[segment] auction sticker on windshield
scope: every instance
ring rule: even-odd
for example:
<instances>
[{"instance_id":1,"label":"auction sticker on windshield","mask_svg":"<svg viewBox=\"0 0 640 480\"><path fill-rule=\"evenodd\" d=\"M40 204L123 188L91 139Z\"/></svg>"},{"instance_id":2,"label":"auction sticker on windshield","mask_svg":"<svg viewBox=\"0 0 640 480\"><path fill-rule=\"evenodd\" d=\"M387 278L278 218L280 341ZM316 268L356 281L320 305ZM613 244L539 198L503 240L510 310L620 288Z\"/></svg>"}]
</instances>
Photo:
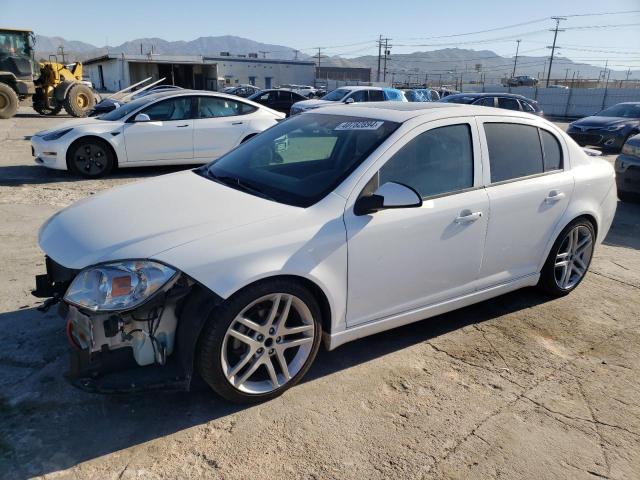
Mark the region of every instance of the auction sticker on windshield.
<instances>
[{"instance_id":1,"label":"auction sticker on windshield","mask_svg":"<svg viewBox=\"0 0 640 480\"><path fill-rule=\"evenodd\" d=\"M333 130L376 130L385 123L382 121L368 120L370 121L355 121L343 122L337 125Z\"/></svg>"}]
</instances>

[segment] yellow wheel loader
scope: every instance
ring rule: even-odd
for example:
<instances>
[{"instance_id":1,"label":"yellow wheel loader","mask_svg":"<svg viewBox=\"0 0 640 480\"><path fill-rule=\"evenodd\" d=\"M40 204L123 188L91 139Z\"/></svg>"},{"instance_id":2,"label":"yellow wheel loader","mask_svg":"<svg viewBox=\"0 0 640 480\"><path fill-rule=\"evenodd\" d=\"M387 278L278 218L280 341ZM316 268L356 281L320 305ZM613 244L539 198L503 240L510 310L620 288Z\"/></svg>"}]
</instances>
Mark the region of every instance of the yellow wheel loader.
<instances>
[{"instance_id":1,"label":"yellow wheel loader","mask_svg":"<svg viewBox=\"0 0 640 480\"><path fill-rule=\"evenodd\" d=\"M34 110L43 115L55 115L63 108L73 117L85 117L95 105L95 96L93 90L82 82L82 64L78 62L68 65L58 62L55 55L49 57L49 62L35 63L33 51L34 36L31 30L5 29L0 28L0 118L11 118L16 112L21 101L31 98Z\"/></svg>"}]
</instances>

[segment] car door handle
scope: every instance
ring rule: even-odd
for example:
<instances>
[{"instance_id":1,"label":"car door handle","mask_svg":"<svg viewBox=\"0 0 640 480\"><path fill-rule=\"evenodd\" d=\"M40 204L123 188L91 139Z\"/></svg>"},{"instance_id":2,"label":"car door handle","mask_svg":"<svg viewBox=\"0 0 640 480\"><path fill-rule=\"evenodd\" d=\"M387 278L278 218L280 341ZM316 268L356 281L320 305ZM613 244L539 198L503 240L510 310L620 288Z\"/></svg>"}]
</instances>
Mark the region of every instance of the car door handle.
<instances>
[{"instance_id":1,"label":"car door handle","mask_svg":"<svg viewBox=\"0 0 640 480\"><path fill-rule=\"evenodd\" d=\"M240 125L244 123L242 121L238 121L236 122L232 122L232 125Z\"/></svg>"},{"instance_id":2,"label":"car door handle","mask_svg":"<svg viewBox=\"0 0 640 480\"><path fill-rule=\"evenodd\" d=\"M471 210L466 209L461 211L459 215L454 219L455 223L462 224L470 223L474 222L482 217L482 212L471 212Z\"/></svg>"},{"instance_id":3,"label":"car door handle","mask_svg":"<svg viewBox=\"0 0 640 480\"><path fill-rule=\"evenodd\" d=\"M545 203L550 204L551 204L555 203L564 198L565 198L565 194L563 192L559 192L559 191L554 190L550 192L549 193L548 195L545 199Z\"/></svg>"},{"instance_id":4,"label":"car door handle","mask_svg":"<svg viewBox=\"0 0 640 480\"><path fill-rule=\"evenodd\" d=\"M178 125L177 128L182 128L191 126L189 124L185 124L183 125Z\"/></svg>"}]
</instances>

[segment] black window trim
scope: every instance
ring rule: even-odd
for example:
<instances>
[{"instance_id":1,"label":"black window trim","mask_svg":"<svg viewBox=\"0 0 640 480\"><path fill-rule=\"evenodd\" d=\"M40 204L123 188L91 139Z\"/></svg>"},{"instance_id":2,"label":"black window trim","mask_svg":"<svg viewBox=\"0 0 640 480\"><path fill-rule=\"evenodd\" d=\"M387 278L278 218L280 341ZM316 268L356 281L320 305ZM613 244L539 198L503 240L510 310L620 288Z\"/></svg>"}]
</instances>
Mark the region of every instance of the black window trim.
<instances>
[{"instance_id":1,"label":"black window trim","mask_svg":"<svg viewBox=\"0 0 640 480\"><path fill-rule=\"evenodd\" d=\"M565 158L562 144L554 133L545 128L527 123L500 121L487 121L481 120L483 134L488 154L488 143L484 127L485 124L496 123L502 123L520 125L532 127L538 129L538 138L539 138L543 162L542 166L544 170L544 150L540 130L544 130L555 138L560 148L561 158L561 168L515 178L494 182L492 182L489 176L489 183L485 185L485 188L502 185L515 182L532 179L549 175L557 174L565 171ZM487 160L489 168L489 174L491 171L490 157L488 156Z\"/></svg>"}]
</instances>

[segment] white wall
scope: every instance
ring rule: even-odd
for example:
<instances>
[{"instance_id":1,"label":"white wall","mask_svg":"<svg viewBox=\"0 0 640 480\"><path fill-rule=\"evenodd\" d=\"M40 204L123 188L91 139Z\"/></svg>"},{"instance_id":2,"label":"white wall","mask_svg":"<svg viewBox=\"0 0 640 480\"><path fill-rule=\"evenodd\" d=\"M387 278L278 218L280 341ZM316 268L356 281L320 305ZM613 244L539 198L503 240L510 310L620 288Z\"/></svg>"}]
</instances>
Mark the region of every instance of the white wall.
<instances>
[{"instance_id":1,"label":"white wall","mask_svg":"<svg viewBox=\"0 0 640 480\"><path fill-rule=\"evenodd\" d=\"M266 88L265 77L272 77L271 87L274 88L283 84L301 84L312 85L315 77L315 66L303 64L283 64L267 62L245 62L233 61L233 57L228 59L217 60L218 70L218 75L229 80L229 85L250 84L250 77L255 77L255 85L260 88Z\"/></svg>"},{"instance_id":2,"label":"white wall","mask_svg":"<svg viewBox=\"0 0 640 480\"><path fill-rule=\"evenodd\" d=\"M109 91L114 92L124 88L130 85L128 62L122 62L122 60L111 59L103 62L83 66L83 73L88 76L96 89L100 89L100 79L98 66L102 64L105 88Z\"/></svg>"}]
</instances>

